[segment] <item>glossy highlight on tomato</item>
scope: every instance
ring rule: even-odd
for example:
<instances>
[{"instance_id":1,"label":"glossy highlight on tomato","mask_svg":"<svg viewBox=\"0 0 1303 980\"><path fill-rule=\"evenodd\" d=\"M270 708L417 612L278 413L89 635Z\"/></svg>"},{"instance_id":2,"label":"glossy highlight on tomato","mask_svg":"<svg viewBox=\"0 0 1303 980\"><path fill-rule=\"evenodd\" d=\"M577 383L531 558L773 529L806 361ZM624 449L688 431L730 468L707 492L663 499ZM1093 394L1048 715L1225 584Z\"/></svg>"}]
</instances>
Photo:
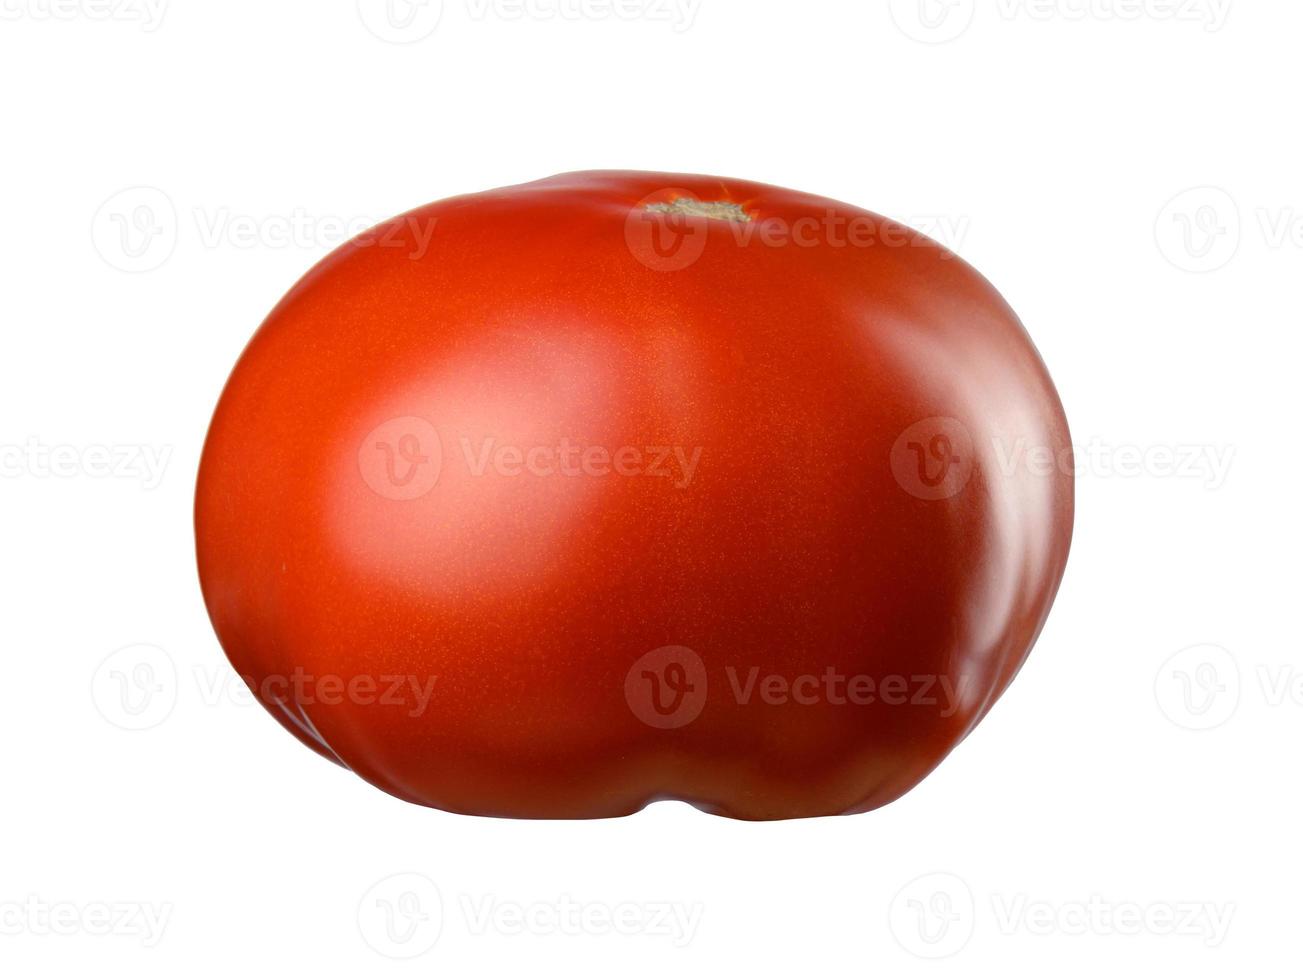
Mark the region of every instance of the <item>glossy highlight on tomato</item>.
<instances>
[{"instance_id":1,"label":"glossy highlight on tomato","mask_svg":"<svg viewBox=\"0 0 1303 980\"><path fill-rule=\"evenodd\" d=\"M291 289L252 338L222 394L205 444L196 493L197 558L206 606L226 655L275 718L307 745L396 797L453 812L512 817L588 818L631 814L657 799L677 799L728 817L759 820L864 812L892 801L919 782L973 729L1013 679L1044 624L1067 561L1073 516L1071 445L1063 411L1045 368L1017 317L987 281L954 254L894 221L828 199L750 182L686 174L584 172L437 202L394 219L334 251Z\"/></svg>"}]
</instances>

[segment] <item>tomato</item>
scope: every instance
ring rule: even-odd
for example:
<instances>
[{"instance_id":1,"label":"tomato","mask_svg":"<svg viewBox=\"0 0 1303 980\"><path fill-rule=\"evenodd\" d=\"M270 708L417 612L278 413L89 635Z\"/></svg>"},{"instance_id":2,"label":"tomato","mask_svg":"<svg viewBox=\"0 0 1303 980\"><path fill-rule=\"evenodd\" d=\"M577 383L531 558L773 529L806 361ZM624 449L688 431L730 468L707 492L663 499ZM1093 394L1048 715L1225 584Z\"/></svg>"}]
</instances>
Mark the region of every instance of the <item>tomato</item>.
<instances>
[{"instance_id":1,"label":"tomato","mask_svg":"<svg viewBox=\"0 0 1303 980\"><path fill-rule=\"evenodd\" d=\"M402 215L336 250L293 287L254 336L223 391L205 446L195 499L198 564L208 612L227 657L278 721L309 746L398 798L451 811L492 816L578 818L625 815L666 797L734 818L771 819L862 812L890 802L919 782L978 723L1013 678L1045 622L1068 556L1073 506L1071 447L1063 411L1043 364L1018 319L987 281L955 255L895 222L832 200L744 181L670 174L590 171L443 201Z\"/></svg>"}]
</instances>

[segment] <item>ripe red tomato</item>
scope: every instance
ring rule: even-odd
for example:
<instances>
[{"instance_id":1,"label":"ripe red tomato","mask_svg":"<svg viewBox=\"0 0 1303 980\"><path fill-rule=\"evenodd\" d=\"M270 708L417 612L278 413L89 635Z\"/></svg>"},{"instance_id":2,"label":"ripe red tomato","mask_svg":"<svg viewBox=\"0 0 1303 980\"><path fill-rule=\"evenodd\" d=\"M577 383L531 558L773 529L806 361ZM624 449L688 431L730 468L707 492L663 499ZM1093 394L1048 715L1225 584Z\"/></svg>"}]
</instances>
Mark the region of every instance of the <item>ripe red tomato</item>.
<instances>
[{"instance_id":1,"label":"ripe red tomato","mask_svg":"<svg viewBox=\"0 0 1303 980\"><path fill-rule=\"evenodd\" d=\"M216 410L201 464L196 503L198 563L209 614L230 660L276 718L309 746L399 798L456 812L525 817L596 817L628 814L659 798L675 798L732 818L769 819L866 811L895 799L921 780L981 719L1018 670L1047 617L1070 547L1073 500L1070 436L1054 387L1020 322L992 287L962 260L899 224L832 200L748 182L682 175L592 171L440 202L412 211L343 246L307 274L276 307L240 359Z\"/></svg>"}]
</instances>

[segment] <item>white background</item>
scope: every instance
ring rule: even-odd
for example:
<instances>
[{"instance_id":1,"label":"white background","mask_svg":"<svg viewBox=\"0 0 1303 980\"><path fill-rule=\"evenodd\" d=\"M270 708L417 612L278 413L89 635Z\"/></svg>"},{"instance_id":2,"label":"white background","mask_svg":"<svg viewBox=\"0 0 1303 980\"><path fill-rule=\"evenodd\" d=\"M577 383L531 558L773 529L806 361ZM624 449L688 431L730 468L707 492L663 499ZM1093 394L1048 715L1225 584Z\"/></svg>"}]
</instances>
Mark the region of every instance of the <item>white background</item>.
<instances>
[{"instance_id":1,"label":"white background","mask_svg":"<svg viewBox=\"0 0 1303 980\"><path fill-rule=\"evenodd\" d=\"M0 277L0 645L4 785L0 815L0 969L6 976L633 977L752 975L1091 977L1269 975L1298 960L1300 722L1298 344L1302 206L1298 63L1303 9L1264 0L977 0L870 2L768 0L448 2L416 8L409 28L388 22L383 2L0 0ZM513 822L451 816L397 802L312 755L247 700L209 629L194 574L190 514L197 454L221 384L253 329L290 284L351 229L443 196L597 167L716 173L786 185L854 203L924 227L988 274L1021 314L1057 381L1082 459L1074 549L1059 599L1038 648L998 708L930 779L895 805L860 817L748 825L661 803L630 819L583 823ZM375 917L391 901L411 938Z\"/></svg>"}]
</instances>

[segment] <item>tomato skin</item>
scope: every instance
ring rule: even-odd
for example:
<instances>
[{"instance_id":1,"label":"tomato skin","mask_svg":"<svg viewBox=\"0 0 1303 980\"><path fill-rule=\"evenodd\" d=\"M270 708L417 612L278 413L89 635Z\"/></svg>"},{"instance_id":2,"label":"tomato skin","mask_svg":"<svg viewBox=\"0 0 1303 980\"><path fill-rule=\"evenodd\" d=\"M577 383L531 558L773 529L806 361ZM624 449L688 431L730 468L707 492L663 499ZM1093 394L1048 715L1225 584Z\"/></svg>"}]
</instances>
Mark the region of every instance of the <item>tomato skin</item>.
<instances>
[{"instance_id":1,"label":"tomato skin","mask_svg":"<svg viewBox=\"0 0 1303 980\"><path fill-rule=\"evenodd\" d=\"M730 818L771 819L863 812L894 800L922 779L980 720L1016 674L1046 619L1069 553L1073 506L1070 434L1051 381L1018 319L987 281L957 257L877 215L817 197L749 182L673 174L591 171L439 202L394 219L322 260L276 307L243 353L219 402L205 446L196 493L197 563L209 615L230 661L277 719L308 745L397 797L450 811L495 816L577 818L629 815L655 799L676 798ZM692 200L729 205L704 218L667 213Z\"/></svg>"}]
</instances>

